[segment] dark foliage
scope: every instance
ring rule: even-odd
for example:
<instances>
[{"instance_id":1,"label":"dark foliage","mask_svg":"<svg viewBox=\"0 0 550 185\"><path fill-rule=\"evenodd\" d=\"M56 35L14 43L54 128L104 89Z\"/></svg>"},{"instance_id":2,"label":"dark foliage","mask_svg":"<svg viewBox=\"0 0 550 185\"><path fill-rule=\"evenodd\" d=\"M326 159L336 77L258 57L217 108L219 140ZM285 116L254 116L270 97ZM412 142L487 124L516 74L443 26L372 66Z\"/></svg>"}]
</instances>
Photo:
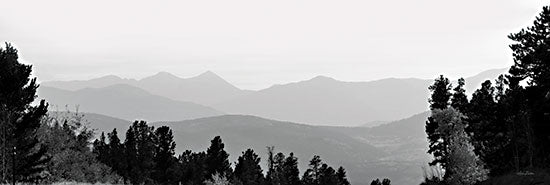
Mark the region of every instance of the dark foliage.
<instances>
[{"instance_id":1,"label":"dark foliage","mask_svg":"<svg viewBox=\"0 0 550 185\"><path fill-rule=\"evenodd\" d=\"M429 165L434 165L438 164L445 167L447 163L447 159L445 157L448 153L446 136L436 132L438 124L432 117L428 117L428 121L426 123L426 132L428 136L429 148L428 152L434 156L434 160ZM440 77L436 78L434 84L429 87L429 90L433 92L429 101L431 110L440 109L444 109L449 107L449 102L452 95L450 91L452 87L448 79L441 75Z\"/></svg>"},{"instance_id":2,"label":"dark foliage","mask_svg":"<svg viewBox=\"0 0 550 185\"><path fill-rule=\"evenodd\" d=\"M391 181L390 180L386 178L387 179L384 179L381 181L378 179L373 180L371 183L371 185L391 185Z\"/></svg>"},{"instance_id":3,"label":"dark foliage","mask_svg":"<svg viewBox=\"0 0 550 185\"><path fill-rule=\"evenodd\" d=\"M36 78L31 78L32 66L23 64L18 61L18 51L7 42L5 48L0 48L0 183L9 181L26 182L34 182L46 177L42 173L49 158L46 154L48 150L39 142L37 132L41 124L41 120L46 113L48 106L43 99L37 106L29 105L35 100L37 87Z\"/></svg>"},{"instance_id":4,"label":"dark foliage","mask_svg":"<svg viewBox=\"0 0 550 185\"><path fill-rule=\"evenodd\" d=\"M176 145L173 136L172 131L168 126L163 126L156 129L154 139L155 137L155 148L154 161L155 165L154 170L152 176L155 181L161 184L177 184L178 180L177 176L179 172L177 161L178 160L174 157L175 153L175 149Z\"/></svg>"},{"instance_id":5,"label":"dark foliage","mask_svg":"<svg viewBox=\"0 0 550 185\"><path fill-rule=\"evenodd\" d=\"M350 185L350 182L347 180L346 173L345 169L341 166L340 166L337 171L336 174L337 178L339 183L337 184L342 185Z\"/></svg>"},{"instance_id":6,"label":"dark foliage","mask_svg":"<svg viewBox=\"0 0 550 185\"><path fill-rule=\"evenodd\" d=\"M224 144L222 141L220 136L216 136L212 141L211 139L211 144L209 148L207 149L206 154L206 174L209 178L210 177L215 174L220 174L224 176L229 177L232 175L232 170L230 166L229 159L228 160L229 155L224 149Z\"/></svg>"},{"instance_id":7,"label":"dark foliage","mask_svg":"<svg viewBox=\"0 0 550 185\"><path fill-rule=\"evenodd\" d=\"M235 167L234 176L244 185L260 185L264 183L264 177L262 173L262 170L260 166L260 159L257 154L256 155L252 149L248 149L239 157Z\"/></svg>"},{"instance_id":8,"label":"dark foliage","mask_svg":"<svg viewBox=\"0 0 550 185\"><path fill-rule=\"evenodd\" d=\"M155 155L154 128L150 126L149 127L145 121L135 121L130 127L127 132L126 136L125 149L125 153L127 156L128 165L127 166L129 176L127 177L130 182L134 184L141 184L143 183L150 184L154 182L152 178L152 173L155 167L155 163L154 159Z\"/></svg>"},{"instance_id":9,"label":"dark foliage","mask_svg":"<svg viewBox=\"0 0 550 185\"><path fill-rule=\"evenodd\" d=\"M517 33L509 35L509 38L516 42L509 47L513 50L514 64L509 70L511 81L526 80L528 84L524 89L526 108L518 117L525 116L528 123L529 131L527 134L526 140L530 141L532 146L532 151L528 151L529 164L537 167L546 168L550 167L550 128L550 100L550 7L546 5L536 18L532 26Z\"/></svg>"}]
</instances>

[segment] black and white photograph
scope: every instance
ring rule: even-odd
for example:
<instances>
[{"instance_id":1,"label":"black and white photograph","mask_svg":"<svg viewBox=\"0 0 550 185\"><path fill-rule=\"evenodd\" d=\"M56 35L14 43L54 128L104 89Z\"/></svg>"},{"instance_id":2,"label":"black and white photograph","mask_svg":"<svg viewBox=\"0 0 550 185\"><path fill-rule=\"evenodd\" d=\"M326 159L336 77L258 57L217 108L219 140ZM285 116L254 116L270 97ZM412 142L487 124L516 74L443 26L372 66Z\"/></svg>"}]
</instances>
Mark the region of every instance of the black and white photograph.
<instances>
[{"instance_id":1,"label":"black and white photograph","mask_svg":"<svg viewBox=\"0 0 550 185\"><path fill-rule=\"evenodd\" d=\"M0 185L550 185L550 0L387 0L156 0L0 0Z\"/></svg>"}]
</instances>

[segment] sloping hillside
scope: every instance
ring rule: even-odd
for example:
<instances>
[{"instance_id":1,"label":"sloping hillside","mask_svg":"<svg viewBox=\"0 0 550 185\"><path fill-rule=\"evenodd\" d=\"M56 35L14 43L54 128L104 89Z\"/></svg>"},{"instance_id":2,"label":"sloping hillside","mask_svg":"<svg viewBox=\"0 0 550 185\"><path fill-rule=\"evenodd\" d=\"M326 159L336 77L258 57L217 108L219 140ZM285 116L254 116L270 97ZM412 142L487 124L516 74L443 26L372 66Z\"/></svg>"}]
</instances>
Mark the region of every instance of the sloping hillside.
<instances>
[{"instance_id":1,"label":"sloping hillside","mask_svg":"<svg viewBox=\"0 0 550 185\"><path fill-rule=\"evenodd\" d=\"M157 122L149 124L157 127L164 125L170 126L174 130L177 154L189 149L196 151L205 151L214 136L221 135L233 162L246 148L253 148L265 161L266 153L266 146L275 146L277 151L281 151L285 153L294 152L299 159L300 169L304 169L313 155L320 155L324 161L335 166L341 165L346 167L351 181L356 185L368 184L372 178L387 177L392 178L392 184L403 185L411 183L418 184L422 179L422 168L427 162L429 157L426 153L427 145L426 138L423 132L424 124L427 113L422 113L409 118L393 122L375 128L357 127L336 127L314 126L271 120L253 116L235 115L218 116L185 121L169 122ZM121 140L132 121L128 121L99 114L85 113L84 119L89 121L91 127L97 129L97 134L102 131L110 132L113 128L117 128Z\"/></svg>"},{"instance_id":2,"label":"sloping hillside","mask_svg":"<svg viewBox=\"0 0 550 185\"><path fill-rule=\"evenodd\" d=\"M149 121L172 120L181 120L220 115L223 113L212 108L188 102L175 101L161 96L154 95L148 92L134 86L118 84L102 88L88 88L75 91L70 91L47 87L40 87L38 91L39 98L45 98L53 107L57 106L62 108L68 105L69 107L78 106L80 112L92 112L129 120L143 119Z\"/></svg>"}]
</instances>

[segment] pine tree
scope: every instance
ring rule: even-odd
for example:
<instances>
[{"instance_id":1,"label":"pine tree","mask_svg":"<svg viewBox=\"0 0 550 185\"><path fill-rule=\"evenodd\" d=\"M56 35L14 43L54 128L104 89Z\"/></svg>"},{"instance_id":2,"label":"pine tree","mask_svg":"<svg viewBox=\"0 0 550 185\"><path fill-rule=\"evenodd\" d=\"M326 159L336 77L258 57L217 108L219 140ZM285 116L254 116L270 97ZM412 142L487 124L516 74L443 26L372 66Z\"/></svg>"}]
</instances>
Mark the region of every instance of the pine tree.
<instances>
[{"instance_id":1,"label":"pine tree","mask_svg":"<svg viewBox=\"0 0 550 185\"><path fill-rule=\"evenodd\" d=\"M43 178L41 173L49 159L46 155L46 148L41 145L37 138L37 131L40 127L40 121L47 111L48 106L43 99L37 106L29 105L36 99L36 91L39 85L36 82L36 78L30 78L32 70L32 66L19 63L18 58L18 51L7 42L5 48L0 48L0 159L0 183L9 181L28 182L34 182L39 179Z\"/></svg>"},{"instance_id":2,"label":"pine tree","mask_svg":"<svg viewBox=\"0 0 550 185\"><path fill-rule=\"evenodd\" d=\"M322 164L321 158L318 156L316 155L310 160L309 167L304 173L302 179L302 184L305 185L319 185L319 182L320 174L319 170Z\"/></svg>"},{"instance_id":3,"label":"pine tree","mask_svg":"<svg viewBox=\"0 0 550 185\"><path fill-rule=\"evenodd\" d=\"M283 175L288 185L300 185L299 171L298 166L298 159L294 156L295 155L291 152L287 158L285 160L283 164Z\"/></svg>"},{"instance_id":4,"label":"pine tree","mask_svg":"<svg viewBox=\"0 0 550 185\"><path fill-rule=\"evenodd\" d=\"M210 177L207 175L206 162L207 154L204 152L194 153L189 150L184 151L178 158L178 160L181 165L181 170L180 181L184 184L198 185L201 184Z\"/></svg>"},{"instance_id":5,"label":"pine tree","mask_svg":"<svg viewBox=\"0 0 550 185\"><path fill-rule=\"evenodd\" d=\"M207 178L211 178L213 174L217 173L224 176L229 177L231 176L231 169L230 164L228 159L229 155L224 149L224 144L220 136L216 136L212 141L211 139L211 144L206 153L207 154L206 163L206 172Z\"/></svg>"},{"instance_id":6,"label":"pine tree","mask_svg":"<svg viewBox=\"0 0 550 185\"><path fill-rule=\"evenodd\" d=\"M382 185L381 181L378 179L374 179L376 180L371 181L370 185Z\"/></svg>"},{"instance_id":7,"label":"pine tree","mask_svg":"<svg viewBox=\"0 0 550 185\"><path fill-rule=\"evenodd\" d=\"M108 147L110 154L111 152L111 157L108 164L117 174L121 175L124 179L124 181L126 181L125 177L127 177L126 171L125 170L127 167L127 161L125 157L124 145L121 142L118 136L118 134L116 128L110 133L108 133L109 142Z\"/></svg>"},{"instance_id":8,"label":"pine tree","mask_svg":"<svg viewBox=\"0 0 550 185\"><path fill-rule=\"evenodd\" d=\"M529 136L524 139L529 140L534 149L532 161L530 163L536 166L546 168L550 167L550 152L550 123L550 85L550 7L546 5L536 18L533 25L516 33L510 34L509 38L515 42L509 47L513 50L514 64L509 71L511 77L519 81L526 80L528 85L525 87L526 103L527 112L521 112L516 117L525 117L529 124L522 124L522 127L528 127L524 135ZM531 134L528 130L532 130L532 140L529 138Z\"/></svg>"},{"instance_id":9,"label":"pine tree","mask_svg":"<svg viewBox=\"0 0 550 185\"><path fill-rule=\"evenodd\" d=\"M338 185L350 185L349 181L347 180L346 173L345 169L341 166L337 169L336 175L338 179Z\"/></svg>"},{"instance_id":10,"label":"pine tree","mask_svg":"<svg viewBox=\"0 0 550 185\"><path fill-rule=\"evenodd\" d=\"M336 175L336 171L331 167L326 164L322 164L320 168L319 169L319 185L338 185L339 182L337 177Z\"/></svg>"},{"instance_id":11,"label":"pine tree","mask_svg":"<svg viewBox=\"0 0 550 185\"><path fill-rule=\"evenodd\" d=\"M126 181L128 181L124 183L130 183L137 184L139 183L137 179L138 179L140 174L136 173L139 169L139 163L137 153L137 143L135 134L133 131L133 127L138 123L134 122L134 124L127 130L126 134L126 138L124 144L124 153L126 161L126 167L125 172L121 174L125 180Z\"/></svg>"},{"instance_id":12,"label":"pine tree","mask_svg":"<svg viewBox=\"0 0 550 185\"><path fill-rule=\"evenodd\" d=\"M475 149L475 153L485 162L491 171L497 173L507 171L504 169L509 168L508 161L502 161L501 155L508 146L509 142L508 133L506 129L506 125L503 120L498 117L503 117L498 113L499 108L497 103L495 100L495 89L490 81L488 80L483 82L481 88L475 91L470 102L470 108L467 114L468 120L468 126L466 130L472 137L472 143Z\"/></svg>"},{"instance_id":13,"label":"pine tree","mask_svg":"<svg viewBox=\"0 0 550 185\"><path fill-rule=\"evenodd\" d=\"M106 138L104 132L102 132L99 139L96 139L93 143L93 152L97 157L98 160L106 164L109 164L111 156L110 157L110 152L108 146L106 142Z\"/></svg>"},{"instance_id":14,"label":"pine tree","mask_svg":"<svg viewBox=\"0 0 550 185\"><path fill-rule=\"evenodd\" d=\"M238 159L236 164L234 174L236 178L240 180L243 185L260 185L264 183L264 179L260 165L260 159L257 154L256 155L252 149L247 149Z\"/></svg>"},{"instance_id":15,"label":"pine tree","mask_svg":"<svg viewBox=\"0 0 550 185\"><path fill-rule=\"evenodd\" d=\"M273 184L275 173L274 153L274 146L269 146L265 148L267 148L268 156L268 162L267 160L268 165L268 169L266 175L266 181L271 184Z\"/></svg>"},{"instance_id":16,"label":"pine tree","mask_svg":"<svg viewBox=\"0 0 550 185\"><path fill-rule=\"evenodd\" d=\"M442 75L440 75L437 79L436 77L434 84L430 86L429 87L428 89L432 92L431 97L429 100L431 110L438 109L444 109L448 107L449 105L449 101L452 95L450 92L451 88L452 90L452 85L451 85L449 80Z\"/></svg>"},{"instance_id":17,"label":"pine tree","mask_svg":"<svg viewBox=\"0 0 550 185\"><path fill-rule=\"evenodd\" d=\"M382 185L391 185L391 180L386 178L384 180L383 178Z\"/></svg>"},{"instance_id":18,"label":"pine tree","mask_svg":"<svg viewBox=\"0 0 550 185\"><path fill-rule=\"evenodd\" d=\"M514 64L509 71L512 76L522 78L520 79L525 79L529 78L529 84L534 86L550 87L550 62L550 57L548 53L550 50L550 7L546 5L536 18L532 26L522 30L517 33L511 34L507 37L516 42L509 47L512 49L514 58Z\"/></svg>"},{"instance_id":19,"label":"pine tree","mask_svg":"<svg viewBox=\"0 0 550 185\"><path fill-rule=\"evenodd\" d=\"M434 160L428 164L432 165L436 165L438 164L445 168L447 162L445 157L447 153L446 142L444 138L445 136L437 132L438 124L432 117L428 117L428 121L426 123L426 132L428 136L429 146L428 152L434 156ZM441 75L440 77L436 78L434 84L429 87L429 90L432 92L431 97L429 100L431 110L446 109L449 105L449 101L452 95L450 91L452 87L448 79Z\"/></svg>"},{"instance_id":20,"label":"pine tree","mask_svg":"<svg viewBox=\"0 0 550 185\"><path fill-rule=\"evenodd\" d=\"M282 153L280 152L276 154L273 159L274 161L274 170L272 180L272 184L283 185L287 185L288 183L286 180L284 169L285 155Z\"/></svg>"},{"instance_id":21,"label":"pine tree","mask_svg":"<svg viewBox=\"0 0 550 185\"><path fill-rule=\"evenodd\" d=\"M462 112L466 112L467 111L468 101L465 89L464 90L465 81L463 78L459 78L461 79L458 79L458 84L453 90L453 92L450 106Z\"/></svg>"},{"instance_id":22,"label":"pine tree","mask_svg":"<svg viewBox=\"0 0 550 185\"><path fill-rule=\"evenodd\" d=\"M146 121L135 121L130 127L127 132L125 145L128 164L127 170L128 178L132 184L140 184L144 183L147 184L153 183L153 180L151 174L155 167L154 156L155 156L154 133L154 128L147 125Z\"/></svg>"},{"instance_id":23,"label":"pine tree","mask_svg":"<svg viewBox=\"0 0 550 185\"><path fill-rule=\"evenodd\" d=\"M178 167L176 163L177 161L175 157L174 158L176 144L173 138L172 130L168 126L163 126L156 129L155 134L155 143L156 151L154 159L155 164L156 164L154 172L154 178L158 183L163 184L175 184L178 180Z\"/></svg>"}]
</instances>

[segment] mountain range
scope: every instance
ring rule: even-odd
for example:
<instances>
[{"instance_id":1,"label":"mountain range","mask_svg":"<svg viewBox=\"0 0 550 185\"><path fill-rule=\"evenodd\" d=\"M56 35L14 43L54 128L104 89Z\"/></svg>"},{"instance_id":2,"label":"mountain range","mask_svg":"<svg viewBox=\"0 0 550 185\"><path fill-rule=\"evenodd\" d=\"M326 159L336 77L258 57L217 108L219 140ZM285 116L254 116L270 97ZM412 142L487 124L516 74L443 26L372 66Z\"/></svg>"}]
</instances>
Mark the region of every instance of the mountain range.
<instances>
[{"instance_id":1,"label":"mountain range","mask_svg":"<svg viewBox=\"0 0 550 185\"><path fill-rule=\"evenodd\" d=\"M205 105L209 105L215 103L224 101L229 99L247 94L252 91L239 89L226 81L211 71L208 71L195 77L189 78L181 78L167 72L160 72L156 74L139 80L131 79L124 79L114 75L110 75L90 80L64 81L57 81L43 82L42 85L55 88L73 91L86 88L102 88L118 84L125 84L137 87L157 95L166 97L175 100L192 102Z\"/></svg>"},{"instance_id":2,"label":"mountain range","mask_svg":"<svg viewBox=\"0 0 550 185\"><path fill-rule=\"evenodd\" d=\"M82 111L96 112L131 120L139 118L144 118L150 121L175 121L185 119L197 118L223 114L234 114L253 115L271 119L303 123L315 125L326 125L355 126L359 125L372 126L389 121L407 117L428 110L429 86L434 80L412 78L404 79L392 78L363 82L346 82L323 76L318 76L309 80L279 85L256 91L242 90L232 85L214 73L209 71L193 78L180 78L165 71L139 80L131 79L125 79L112 75L84 81L64 81L44 82L38 95L55 105L64 105L68 103L79 104ZM495 69L486 71L466 79L466 89L469 94L480 85L483 80L494 79L501 73L505 73L508 69ZM138 103L142 101L151 102L151 100L136 97L132 92L138 89L148 93L148 97L163 100L158 102L156 106L150 106ZM66 97L78 97L76 101ZM134 102L122 102L119 98ZM108 110L100 110L106 107L113 107ZM183 105L187 105L187 109L182 109ZM133 116L132 112L140 113ZM139 108L140 111L131 111ZM129 89L127 93L124 89ZM116 103L121 105L112 105Z\"/></svg>"}]
</instances>

